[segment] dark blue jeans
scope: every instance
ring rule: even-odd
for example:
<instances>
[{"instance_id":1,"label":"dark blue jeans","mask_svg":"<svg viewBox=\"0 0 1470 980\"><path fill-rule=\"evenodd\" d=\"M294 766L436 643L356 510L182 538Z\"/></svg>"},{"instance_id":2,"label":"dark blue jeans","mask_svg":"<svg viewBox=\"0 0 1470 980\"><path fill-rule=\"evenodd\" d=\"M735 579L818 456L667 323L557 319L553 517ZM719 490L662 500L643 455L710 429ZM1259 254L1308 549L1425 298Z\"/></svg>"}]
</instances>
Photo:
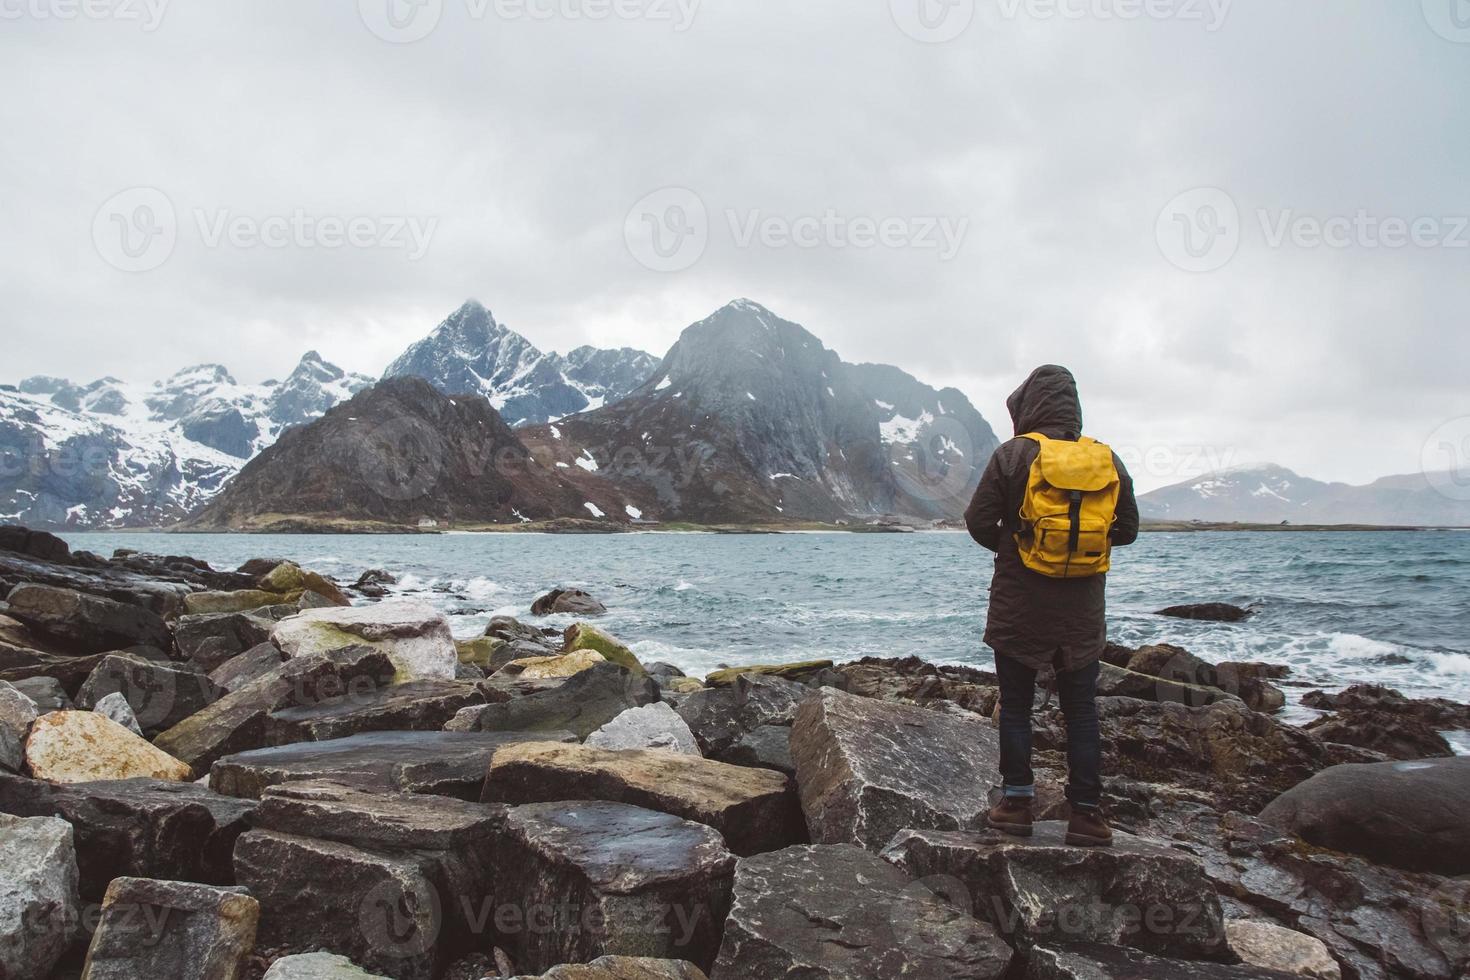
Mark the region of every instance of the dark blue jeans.
<instances>
[{"instance_id":1,"label":"dark blue jeans","mask_svg":"<svg viewBox=\"0 0 1470 980\"><path fill-rule=\"evenodd\" d=\"M1101 742L1096 700L1100 663L1095 663L1074 672L1057 672L1057 690L1066 724L1068 773L1067 798L1072 805L1085 808L1098 808L1101 797ZM998 654L995 659L1000 691L1000 761L1004 792L1008 797L1034 797L1034 775L1032 769L1032 716L1038 672L1011 658Z\"/></svg>"}]
</instances>

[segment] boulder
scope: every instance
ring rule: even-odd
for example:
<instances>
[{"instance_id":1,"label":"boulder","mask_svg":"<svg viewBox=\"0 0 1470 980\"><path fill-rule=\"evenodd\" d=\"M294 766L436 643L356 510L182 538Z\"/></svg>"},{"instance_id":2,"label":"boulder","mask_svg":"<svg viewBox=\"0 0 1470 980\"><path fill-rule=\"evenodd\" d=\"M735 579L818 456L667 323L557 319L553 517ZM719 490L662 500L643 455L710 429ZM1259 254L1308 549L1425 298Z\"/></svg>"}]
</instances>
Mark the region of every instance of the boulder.
<instances>
[{"instance_id":1,"label":"boulder","mask_svg":"<svg viewBox=\"0 0 1470 980\"><path fill-rule=\"evenodd\" d=\"M493 900L493 852L507 809L435 797L361 792L336 784L304 782L281 785L268 790L253 821L258 829L241 837L236 850L237 875L262 901L262 940L273 946L296 950L324 947L342 952L367 967L397 976L435 972L460 953L484 942ZM378 884L365 889L364 877ZM409 908L407 923L398 916Z\"/></svg>"},{"instance_id":2,"label":"boulder","mask_svg":"<svg viewBox=\"0 0 1470 980\"><path fill-rule=\"evenodd\" d=\"M24 623L33 633L69 650L85 654L93 654L141 644L151 645L166 650L172 648L172 635L161 617L147 608L68 589L44 585L22 584L12 589L6 600L9 607L7 615Z\"/></svg>"},{"instance_id":3,"label":"boulder","mask_svg":"<svg viewBox=\"0 0 1470 980\"><path fill-rule=\"evenodd\" d=\"M608 956L599 958L587 964L568 964L554 967L538 977L522 976L511 980L708 980L704 972L686 961L656 959L641 957Z\"/></svg>"},{"instance_id":4,"label":"boulder","mask_svg":"<svg viewBox=\"0 0 1470 980\"><path fill-rule=\"evenodd\" d=\"M573 800L605 800L629 804L679 816L714 828L722 835L731 851L742 856L806 841L806 831L797 799L786 777L771 771L738 767L689 755L656 750L609 750L574 744L525 743L502 748L493 758L482 798L487 801L518 804Z\"/></svg>"},{"instance_id":5,"label":"boulder","mask_svg":"<svg viewBox=\"0 0 1470 980\"><path fill-rule=\"evenodd\" d=\"M1314 937L1267 922L1251 920L1232 920L1226 923L1227 938L1232 949L1245 965L1316 980L1341 980L1341 969L1322 942Z\"/></svg>"},{"instance_id":6,"label":"boulder","mask_svg":"<svg viewBox=\"0 0 1470 980\"><path fill-rule=\"evenodd\" d=\"M505 616L494 616L488 623L484 635L510 642L525 642L539 645L553 649L560 644L552 644L550 637L559 637L562 632L552 629L545 631L541 628L522 623L513 617Z\"/></svg>"},{"instance_id":7,"label":"boulder","mask_svg":"<svg viewBox=\"0 0 1470 980\"><path fill-rule=\"evenodd\" d=\"M515 662L562 656L561 650L557 647L542 643L520 640L504 641L493 638L485 638L501 644L493 650L484 669L492 673L502 670Z\"/></svg>"},{"instance_id":8,"label":"boulder","mask_svg":"<svg viewBox=\"0 0 1470 980\"><path fill-rule=\"evenodd\" d=\"M0 550L15 552L45 561L63 564L67 563L71 557L70 548L63 539L49 532L32 530L16 525L2 525L0 529Z\"/></svg>"},{"instance_id":9,"label":"boulder","mask_svg":"<svg viewBox=\"0 0 1470 980\"><path fill-rule=\"evenodd\" d=\"M808 681L817 674L834 666L832 660L813 660L786 664L766 665L749 665L718 670L706 675L705 684L710 687L722 687L734 684L738 677L756 675L776 677L798 682Z\"/></svg>"},{"instance_id":10,"label":"boulder","mask_svg":"<svg viewBox=\"0 0 1470 980\"><path fill-rule=\"evenodd\" d=\"M522 741L575 740L568 732L374 732L338 739L266 748L223 757L211 769L211 785L218 793L245 798L259 798L266 788L287 782L328 780L370 792L419 792L479 801L492 757L499 748Z\"/></svg>"},{"instance_id":11,"label":"boulder","mask_svg":"<svg viewBox=\"0 0 1470 980\"><path fill-rule=\"evenodd\" d=\"M190 883L123 877L114 880L106 891L97 928L91 942L81 980L136 980L141 977L176 978L180 980L237 980L245 975L246 960L254 948L260 909L257 901L241 890Z\"/></svg>"},{"instance_id":12,"label":"boulder","mask_svg":"<svg viewBox=\"0 0 1470 980\"><path fill-rule=\"evenodd\" d=\"M972 832L903 830L883 852L884 857L912 878L949 878L964 887L946 891L951 900L965 899L978 916L985 918L1019 948L1043 944L1093 942L1129 946L1161 956L1198 960L1230 961L1220 901L1199 859L1117 830L1112 848L1071 847L1065 844L1065 822L1038 822L1033 838L1017 838L995 831Z\"/></svg>"},{"instance_id":13,"label":"boulder","mask_svg":"<svg viewBox=\"0 0 1470 980\"><path fill-rule=\"evenodd\" d=\"M36 778L62 783L75 783L113 779L150 778L182 782L193 777L189 765L150 744L138 735L100 714L84 711L61 711L38 717L27 740L25 752L26 765Z\"/></svg>"},{"instance_id":14,"label":"boulder","mask_svg":"<svg viewBox=\"0 0 1470 980\"><path fill-rule=\"evenodd\" d=\"M564 651L570 653L581 650L590 650L599 653L607 660L620 665L640 676L647 676L646 670L630 649L607 633L590 624L576 623L567 628L564 635Z\"/></svg>"},{"instance_id":15,"label":"boulder","mask_svg":"<svg viewBox=\"0 0 1470 980\"><path fill-rule=\"evenodd\" d=\"M446 726L446 730L465 731L571 731L581 740L629 708L651 704L659 699L658 687L650 678L636 674L615 663L601 663L563 680L551 681L547 686L522 694L509 695L501 702L465 709ZM508 691L487 686L483 688L492 700Z\"/></svg>"},{"instance_id":16,"label":"boulder","mask_svg":"<svg viewBox=\"0 0 1470 980\"><path fill-rule=\"evenodd\" d=\"M1174 679L1149 675L1104 663L1101 667L1098 685L1098 695L1104 697L1113 696L1128 697L1152 701L1168 701L1193 706L1203 706L1234 697L1219 688L1182 682Z\"/></svg>"},{"instance_id":17,"label":"boulder","mask_svg":"<svg viewBox=\"0 0 1470 980\"><path fill-rule=\"evenodd\" d=\"M66 690L59 681L50 677L34 677L9 681L10 686L33 702L40 713L44 714L73 708L73 704Z\"/></svg>"},{"instance_id":18,"label":"boulder","mask_svg":"<svg viewBox=\"0 0 1470 980\"><path fill-rule=\"evenodd\" d=\"M902 829L971 829L983 826L989 806L987 788L994 780L1000 763L997 732L981 720L948 715L914 706L876 701L825 687L799 706L790 739L802 804L813 841L821 843L853 843L878 852Z\"/></svg>"},{"instance_id":19,"label":"boulder","mask_svg":"<svg viewBox=\"0 0 1470 980\"><path fill-rule=\"evenodd\" d=\"M0 682L0 770L19 772L24 764L24 742L39 713L35 702L8 683Z\"/></svg>"},{"instance_id":20,"label":"boulder","mask_svg":"<svg viewBox=\"0 0 1470 980\"><path fill-rule=\"evenodd\" d=\"M569 677L588 669L597 664L607 662L603 656L595 651L584 650L573 653L548 657L538 657L514 661L502 668L503 672L529 679L544 679Z\"/></svg>"},{"instance_id":21,"label":"boulder","mask_svg":"<svg viewBox=\"0 0 1470 980\"><path fill-rule=\"evenodd\" d=\"M971 917L923 884L912 882L882 859L851 845L798 846L740 860L736 873L732 905L712 977L716 980L786 977L808 980L870 980L905 977L939 980L989 980L1003 976L1013 954L992 927Z\"/></svg>"},{"instance_id":22,"label":"boulder","mask_svg":"<svg viewBox=\"0 0 1470 980\"><path fill-rule=\"evenodd\" d=\"M1175 702L1157 703L1128 698L1102 698L1097 701L1104 744L1104 771L1148 783L1167 783L1211 793L1222 807L1252 812L1291 786L1332 765L1370 757L1361 750L1326 743L1301 729L1282 723L1233 699L1194 708ZM1036 720L1036 748L1064 752L1065 734L1059 711Z\"/></svg>"},{"instance_id":23,"label":"boulder","mask_svg":"<svg viewBox=\"0 0 1470 980\"><path fill-rule=\"evenodd\" d=\"M664 702L660 701L640 707L629 708L589 735L586 740L587 745L604 749L658 749L697 756L701 754L693 733L680 716Z\"/></svg>"},{"instance_id":24,"label":"boulder","mask_svg":"<svg viewBox=\"0 0 1470 980\"><path fill-rule=\"evenodd\" d=\"M265 746L270 712L293 705L311 704L349 692L361 697L385 685L396 671L384 652L364 647L350 647L325 654L304 656L283 664L258 679L226 695L157 736L154 744L187 762L197 776L207 772L215 761L225 755Z\"/></svg>"},{"instance_id":25,"label":"boulder","mask_svg":"<svg viewBox=\"0 0 1470 980\"><path fill-rule=\"evenodd\" d=\"M1121 666L1131 671L1159 678L1163 681L1216 689L1238 697L1254 710L1273 713L1285 706L1285 693L1269 682L1285 675L1286 669L1261 663L1241 662L1210 663L1182 648L1166 644L1157 644L1142 647L1128 654L1127 659ZM1184 700L1180 697L1167 695L1162 686L1158 695L1147 699L1179 701L1190 704L1209 703L1201 700ZM1120 696L1143 696L1119 690L1108 692Z\"/></svg>"},{"instance_id":26,"label":"boulder","mask_svg":"<svg viewBox=\"0 0 1470 980\"><path fill-rule=\"evenodd\" d=\"M1290 980L1292 975L1253 967L1166 959L1150 955L1131 948L1081 943L1072 945L1041 946L1029 951L1021 980Z\"/></svg>"},{"instance_id":27,"label":"boulder","mask_svg":"<svg viewBox=\"0 0 1470 980\"><path fill-rule=\"evenodd\" d=\"M142 736L143 732L131 707L121 693L114 692L105 696L98 700L91 710L108 718L137 735Z\"/></svg>"},{"instance_id":28,"label":"boulder","mask_svg":"<svg viewBox=\"0 0 1470 980\"><path fill-rule=\"evenodd\" d=\"M1240 622L1252 615L1252 610L1225 603L1212 602L1172 606L1158 611L1154 614L1166 617L1218 622L1233 623Z\"/></svg>"},{"instance_id":29,"label":"boulder","mask_svg":"<svg viewBox=\"0 0 1470 980\"><path fill-rule=\"evenodd\" d=\"M479 637L469 640L455 640L457 657L460 663L478 667L484 670L498 669L505 664L494 665L496 652L506 646L506 641L491 637Z\"/></svg>"},{"instance_id":30,"label":"boulder","mask_svg":"<svg viewBox=\"0 0 1470 980\"><path fill-rule=\"evenodd\" d=\"M1319 718L1305 726L1305 730L1328 742L1351 745L1381 753L1391 759L1406 760L1454 756L1454 752L1448 741L1438 731L1411 716L1386 712L1354 710Z\"/></svg>"},{"instance_id":31,"label":"boulder","mask_svg":"<svg viewBox=\"0 0 1470 980\"><path fill-rule=\"evenodd\" d=\"M699 690L683 698L675 709L689 726L706 755L718 756L737 742L746 734L763 725L792 725L798 705L813 692L804 686L784 679L752 675L739 677L732 686Z\"/></svg>"},{"instance_id":32,"label":"boulder","mask_svg":"<svg viewBox=\"0 0 1470 980\"><path fill-rule=\"evenodd\" d=\"M607 610L605 605L585 591L578 589L556 589L536 599L531 605L531 614L538 616L544 616L556 614L588 615L593 616L605 614Z\"/></svg>"},{"instance_id":33,"label":"boulder","mask_svg":"<svg viewBox=\"0 0 1470 980\"><path fill-rule=\"evenodd\" d=\"M1437 730L1457 730L1470 729L1470 706L1440 698L1426 699L1407 698L1399 691L1380 685L1355 685L1335 694L1314 691L1302 696L1302 705L1320 710L1339 712L1378 712L1409 717Z\"/></svg>"},{"instance_id":34,"label":"boulder","mask_svg":"<svg viewBox=\"0 0 1470 980\"><path fill-rule=\"evenodd\" d=\"M239 613L281 605L294 607L301 599L302 591L280 593L257 589L240 589L228 591L204 591L191 593L184 598L184 608L186 616Z\"/></svg>"},{"instance_id":35,"label":"boulder","mask_svg":"<svg viewBox=\"0 0 1470 980\"><path fill-rule=\"evenodd\" d=\"M285 956L275 960L264 974L262 980L388 980L380 974L371 974L361 969L345 957L329 953L318 952Z\"/></svg>"},{"instance_id":36,"label":"boulder","mask_svg":"<svg viewBox=\"0 0 1470 980\"><path fill-rule=\"evenodd\" d=\"M377 686L310 704L284 707L272 711L266 720L265 744L274 745L341 738L370 731L438 731L463 708L485 703L485 697L473 683L439 680L417 680L399 684Z\"/></svg>"},{"instance_id":37,"label":"boulder","mask_svg":"<svg viewBox=\"0 0 1470 980\"><path fill-rule=\"evenodd\" d=\"M70 945L80 918L77 866L72 827L66 821L48 816L21 818L0 813L0 868L4 869L0 882L0 975L10 980L45 980Z\"/></svg>"},{"instance_id":38,"label":"boulder","mask_svg":"<svg viewBox=\"0 0 1470 980\"><path fill-rule=\"evenodd\" d=\"M713 961L728 908L735 859L712 828L671 815L624 804L601 802L534 803L511 809L497 853L497 870L504 885L497 900L497 921L506 935L513 961L523 970L542 971L560 963L584 962L606 954L687 960L705 969Z\"/></svg>"},{"instance_id":39,"label":"boulder","mask_svg":"<svg viewBox=\"0 0 1470 980\"><path fill-rule=\"evenodd\" d=\"M665 662L654 662L645 665L646 670L653 678L661 683L667 680L685 677L685 672L676 666Z\"/></svg>"},{"instance_id":40,"label":"boulder","mask_svg":"<svg viewBox=\"0 0 1470 980\"><path fill-rule=\"evenodd\" d=\"M225 661L208 674L209 680L224 692L234 692L276 669L283 663L283 654L270 642L263 642Z\"/></svg>"},{"instance_id":41,"label":"boulder","mask_svg":"<svg viewBox=\"0 0 1470 980\"><path fill-rule=\"evenodd\" d=\"M26 816L60 815L74 827L82 896L98 901L112 879L124 876L193 881L210 884L230 884L234 881L231 860L235 839L244 831L255 802L222 797L197 784L144 779L58 784L0 774L0 812Z\"/></svg>"},{"instance_id":42,"label":"boulder","mask_svg":"<svg viewBox=\"0 0 1470 980\"><path fill-rule=\"evenodd\" d=\"M458 657L447 619L432 607L420 602L401 600L359 607L310 609L279 623L270 635L272 640L289 658L365 644L384 651L397 667L399 681L423 678L453 680Z\"/></svg>"},{"instance_id":43,"label":"boulder","mask_svg":"<svg viewBox=\"0 0 1470 980\"><path fill-rule=\"evenodd\" d=\"M321 574L304 569L292 562L285 561L278 564L258 580L260 587L269 592L284 594L307 592L325 599L331 606L348 607L351 602L334 582Z\"/></svg>"},{"instance_id":44,"label":"boulder","mask_svg":"<svg viewBox=\"0 0 1470 980\"><path fill-rule=\"evenodd\" d=\"M391 573L381 569L368 569L362 573L350 588L365 596L379 598L386 596L389 592L386 586L398 584L398 578Z\"/></svg>"},{"instance_id":45,"label":"boulder","mask_svg":"<svg viewBox=\"0 0 1470 980\"><path fill-rule=\"evenodd\" d=\"M1446 759L1335 766L1284 792L1260 812L1261 821L1287 831L1316 846L1359 855L1376 862L1408 870L1448 875L1470 874L1470 766L1470 756Z\"/></svg>"},{"instance_id":46,"label":"boulder","mask_svg":"<svg viewBox=\"0 0 1470 980\"><path fill-rule=\"evenodd\" d=\"M185 658L207 671L214 671L232 658L268 642L272 631L280 620L297 613L296 607L279 605L259 608L243 612L230 612L182 616L175 623L175 641L180 652Z\"/></svg>"},{"instance_id":47,"label":"boulder","mask_svg":"<svg viewBox=\"0 0 1470 980\"><path fill-rule=\"evenodd\" d=\"M159 731L169 728L220 698L226 692L201 672L128 654L111 654L101 660L78 691L75 704L82 709L93 709L103 699L116 693L130 706L142 730Z\"/></svg>"},{"instance_id":48,"label":"boulder","mask_svg":"<svg viewBox=\"0 0 1470 980\"><path fill-rule=\"evenodd\" d=\"M745 734L733 745L719 754L718 760L735 765L772 769L793 776L797 773L790 746L791 727L775 725L762 725Z\"/></svg>"}]
</instances>

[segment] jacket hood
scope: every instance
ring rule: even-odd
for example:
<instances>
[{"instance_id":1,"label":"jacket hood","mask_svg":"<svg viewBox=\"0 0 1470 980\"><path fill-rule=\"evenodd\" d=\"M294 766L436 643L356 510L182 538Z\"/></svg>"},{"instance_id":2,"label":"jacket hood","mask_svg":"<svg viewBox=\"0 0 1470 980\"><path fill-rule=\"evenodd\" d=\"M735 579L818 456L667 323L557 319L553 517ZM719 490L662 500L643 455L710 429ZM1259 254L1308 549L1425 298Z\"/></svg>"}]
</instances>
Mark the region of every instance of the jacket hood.
<instances>
[{"instance_id":1,"label":"jacket hood","mask_svg":"<svg viewBox=\"0 0 1470 980\"><path fill-rule=\"evenodd\" d=\"M1039 432L1054 438L1064 435L1081 436L1082 414L1075 378L1067 368L1055 365L1045 365L1036 369L1009 397L1006 404L1014 424L1014 434L1018 436L1031 432Z\"/></svg>"}]
</instances>

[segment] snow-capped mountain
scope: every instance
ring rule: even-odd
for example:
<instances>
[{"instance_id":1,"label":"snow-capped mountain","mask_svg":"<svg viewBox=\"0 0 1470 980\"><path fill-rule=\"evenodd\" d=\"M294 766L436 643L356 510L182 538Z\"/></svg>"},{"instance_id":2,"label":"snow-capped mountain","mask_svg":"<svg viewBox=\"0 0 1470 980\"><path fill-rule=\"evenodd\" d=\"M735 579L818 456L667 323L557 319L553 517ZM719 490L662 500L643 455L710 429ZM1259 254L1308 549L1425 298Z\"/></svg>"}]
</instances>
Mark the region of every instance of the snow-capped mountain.
<instances>
[{"instance_id":1,"label":"snow-capped mountain","mask_svg":"<svg viewBox=\"0 0 1470 980\"><path fill-rule=\"evenodd\" d=\"M521 430L527 448L591 492L612 483L624 493L622 512L635 519L696 521L704 523L861 520L893 515L923 519L959 516L998 441L990 427L960 391L928 387L894 366L846 363L809 331L743 298L688 327L648 380L622 401L548 425Z\"/></svg>"},{"instance_id":2,"label":"snow-capped mountain","mask_svg":"<svg viewBox=\"0 0 1470 980\"><path fill-rule=\"evenodd\" d=\"M310 421L373 382L371 378L346 373L310 351L285 380L242 386L219 364L190 367L151 385L132 385L109 377L84 385L53 377L30 377L14 388L0 386L0 519L29 525L84 528L154 526L175 521L210 499L230 477L288 427Z\"/></svg>"},{"instance_id":3,"label":"snow-capped mountain","mask_svg":"<svg viewBox=\"0 0 1470 980\"><path fill-rule=\"evenodd\" d=\"M644 382L658 365L657 357L632 349L604 350L587 346L563 355L542 352L524 337L497 322L491 312L478 302L470 299L424 339L413 344L384 371L384 378L415 376L423 378L447 395L476 394L485 396L511 426L545 422L616 402Z\"/></svg>"},{"instance_id":4,"label":"snow-capped mountain","mask_svg":"<svg viewBox=\"0 0 1470 980\"><path fill-rule=\"evenodd\" d=\"M1364 486L1317 481L1272 463L1223 470L1144 494L1139 499L1141 514L1145 519L1276 524L1364 524L1410 526L1470 526L1470 494L1447 474L1389 476Z\"/></svg>"}]
</instances>

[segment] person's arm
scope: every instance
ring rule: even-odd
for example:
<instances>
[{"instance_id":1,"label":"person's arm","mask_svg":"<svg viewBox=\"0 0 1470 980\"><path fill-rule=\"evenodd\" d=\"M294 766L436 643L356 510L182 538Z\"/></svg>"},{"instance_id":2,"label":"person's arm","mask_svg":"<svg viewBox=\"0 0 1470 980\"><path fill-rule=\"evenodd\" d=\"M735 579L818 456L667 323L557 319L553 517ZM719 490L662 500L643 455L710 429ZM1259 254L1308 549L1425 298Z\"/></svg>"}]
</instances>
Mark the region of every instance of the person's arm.
<instances>
[{"instance_id":1,"label":"person's arm","mask_svg":"<svg viewBox=\"0 0 1470 980\"><path fill-rule=\"evenodd\" d=\"M965 513L966 526L973 539L982 546L994 552L998 550L1004 517L1003 481L1000 463L1000 452L995 452L988 462L972 500Z\"/></svg>"},{"instance_id":2,"label":"person's arm","mask_svg":"<svg viewBox=\"0 0 1470 980\"><path fill-rule=\"evenodd\" d=\"M1116 519L1110 534L1111 543L1115 546L1125 546L1133 544L1138 536L1140 519L1133 481L1121 459L1114 453L1114 461L1120 480L1120 491L1116 509Z\"/></svg>"}]
</instances>

